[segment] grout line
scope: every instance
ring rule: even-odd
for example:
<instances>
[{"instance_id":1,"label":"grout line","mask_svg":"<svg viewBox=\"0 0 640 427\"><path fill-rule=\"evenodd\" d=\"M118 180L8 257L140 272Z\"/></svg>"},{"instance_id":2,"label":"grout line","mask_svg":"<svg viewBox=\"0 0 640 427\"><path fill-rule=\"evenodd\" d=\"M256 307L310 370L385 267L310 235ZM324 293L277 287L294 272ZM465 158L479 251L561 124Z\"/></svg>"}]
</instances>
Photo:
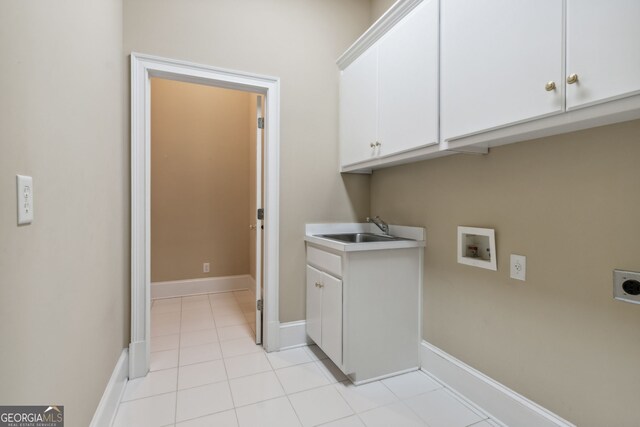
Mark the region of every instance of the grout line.
<instances>
[{"instance_id":1,"label":"grout line","mask_svg":"<svg viewBox=\"0 0 640 427\"><path fill-rule=\"evenodd\" d=\"M215 329L215 333L218 340L218 345L220 349L220 353L222 357L222 362L225 372L226 380L233 407L232 409L234 413L236 420L237 425L239 425L239 421L236 409L236 405L230 385L230 380L225 360L224 356L222 352L222 347L219 340L218 329L216 325ZM208 295L206 300L208 300L212 316L214 311L213 309L213 305ZM215 319L214 324L215 326Z\"/></svg>"},{"instance_id":2,"label":"grout line","mask_svg":"<svg viewBox=\"0 0 640 427\"><path fill-rule=\"evenodd\" d=\"M284 397L286 398L296 417L301 426L304 425L299 415L291 401L289 395L283 385L282 382L276 372L270 359L267 356L267 360L271 367L274 374L282 389L284 393Z\"/></svg>"},{"instance_id":3,"label":"grout line","mask_svg":"<svg viewBox=\"0 0 640 427\"><path fill-rule=\"evenodd\" d=\"M378 380L378 382L379 382L393 394L398 400L398 401L402 401L402 398L395 393L391 388L384 383L384 379L382 380Z\"/></svg>"},{"instance_id":4,"label":"grout line","mask_svg":"<svg viewBox=\"0 0 640 427\"><path fill-rule=\"evenodd\" d=\"M421 369L420 372L435 382L441 385L444 390L448 391L450 395L470 410L479 416L484 417L483 420L491 418L489 414L485 412L485 410L466 398L466 397L452 388L447 384L441 381L441 380L427 372Z\"/></svg>"},{"instance_id":5,"label":"grout line","mask_svg":"<svg viewBox=\"0 0 640 427\"><path fill-rule=\"evenodd\" d=\"M119 402L119 407L121 403L122 404L126 404L130 402L134 402L142 400L147 399L153 398L159 396L177 393L176 389L175 391L168 391L151 395L128 400Z\"/></svg>"},{"instance_id":6,"label":"grout line","mask_svg":"<svg viewBox=\"0 0 640 427\"><path fill-rule=\"evenodd\" d=\"M174 424L177 423L177 419L178 397L178 393L180 373L180 353L182 333L182 321L183 305L183 301L181 297L180 302L180 311L179 326L178 349L177 369L176 382L176 394L174 414Z\"/></svg>"}]
</instances>

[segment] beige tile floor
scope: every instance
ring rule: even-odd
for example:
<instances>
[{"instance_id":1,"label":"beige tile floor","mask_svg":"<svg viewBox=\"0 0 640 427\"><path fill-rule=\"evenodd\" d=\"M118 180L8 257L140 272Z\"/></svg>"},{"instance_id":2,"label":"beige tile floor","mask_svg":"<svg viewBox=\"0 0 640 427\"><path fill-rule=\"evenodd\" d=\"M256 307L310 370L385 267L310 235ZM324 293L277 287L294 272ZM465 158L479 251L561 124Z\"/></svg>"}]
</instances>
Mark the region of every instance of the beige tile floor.
<instances>
[{"instance_id":1,"label":"beige tile floor","mask_svg":"<svg viewBox=\"0 0 640 427\"><path fill-rule=\"evenodd\" d=\"M113 427L206 427L252 427L323 426L346 427L367 426L490 427L499 425L482 412L478 407L458 398L452 391L423 372L417 371L355 387L317 346L302 347L268 354L254 340L255 319L254 298L248 290L159 300L154 300L152 306L151 372L145 377L128 382L114 422Z\"/></svg>"}]
</instances>

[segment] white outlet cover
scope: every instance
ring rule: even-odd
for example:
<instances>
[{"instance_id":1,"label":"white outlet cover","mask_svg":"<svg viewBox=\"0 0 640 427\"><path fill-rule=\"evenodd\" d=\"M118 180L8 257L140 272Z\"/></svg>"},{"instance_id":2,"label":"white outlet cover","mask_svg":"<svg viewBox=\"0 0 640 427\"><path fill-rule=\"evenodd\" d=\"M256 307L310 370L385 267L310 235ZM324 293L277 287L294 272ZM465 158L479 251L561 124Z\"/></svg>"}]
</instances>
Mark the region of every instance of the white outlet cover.
<instances>
[{"instance_id":1,"label":"white outlet cover","mask_svg":"<svg viewBox=\"0 0 640 427\"><path fill-rule=\"evenodd\" d=\"M17 189L17 201L18 221L18 225L23 225L32 223L34 217L33 208L33 178L29 176L16 175Z\"/></svg>"},{"instance_id":2,"label":"white outlet cover","mask_svg":"<svg viewBox=\"0 0 640 427\"><path fill-rule=\"evenodd\" d=\"M510 278L518 280L525 281L526 277L526 256L511 254L510 257Z\"/></svg>"}]
</instances>

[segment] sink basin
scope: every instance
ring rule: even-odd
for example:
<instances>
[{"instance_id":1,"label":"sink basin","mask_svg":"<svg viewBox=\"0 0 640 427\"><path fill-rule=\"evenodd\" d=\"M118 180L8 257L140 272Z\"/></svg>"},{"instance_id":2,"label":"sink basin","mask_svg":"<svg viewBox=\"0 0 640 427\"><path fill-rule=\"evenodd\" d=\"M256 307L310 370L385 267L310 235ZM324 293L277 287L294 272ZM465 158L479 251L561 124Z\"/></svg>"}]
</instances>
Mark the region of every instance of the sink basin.
<instances>
[{"instance_id":1,"label":"sink basin","mask_svg":"<svg viewBox=\"0 0 640 427\"><path fill-rule=\"evenodd\" d=\"M344 234L329 234L315 235L318 237L334 240L343 243L356 243L379 242L405 241L410 239L392 236L381 235L369 233L346 233Z\"/></svg>"}]
</instances>

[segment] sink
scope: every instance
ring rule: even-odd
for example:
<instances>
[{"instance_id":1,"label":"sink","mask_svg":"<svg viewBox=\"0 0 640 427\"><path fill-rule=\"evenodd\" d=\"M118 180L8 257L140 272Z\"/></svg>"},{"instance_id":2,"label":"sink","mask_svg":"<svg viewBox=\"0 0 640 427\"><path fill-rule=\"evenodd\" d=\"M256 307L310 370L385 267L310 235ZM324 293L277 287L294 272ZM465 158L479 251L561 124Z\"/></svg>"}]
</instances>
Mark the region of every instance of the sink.
<instances>
[{"instance_id":1,"label":"sink","mask_svg":"<svg viewBox=\"0 0 640 427\"><path fill-rule=\"evenodd\" d=\"M328 239L338 241L342 243L358 243L381 242L404 241L413 240L399 237L375 234L371 233L345 233L343 234L325 234L317 235L315 236Z\"/></svg>"}]
</instances>

